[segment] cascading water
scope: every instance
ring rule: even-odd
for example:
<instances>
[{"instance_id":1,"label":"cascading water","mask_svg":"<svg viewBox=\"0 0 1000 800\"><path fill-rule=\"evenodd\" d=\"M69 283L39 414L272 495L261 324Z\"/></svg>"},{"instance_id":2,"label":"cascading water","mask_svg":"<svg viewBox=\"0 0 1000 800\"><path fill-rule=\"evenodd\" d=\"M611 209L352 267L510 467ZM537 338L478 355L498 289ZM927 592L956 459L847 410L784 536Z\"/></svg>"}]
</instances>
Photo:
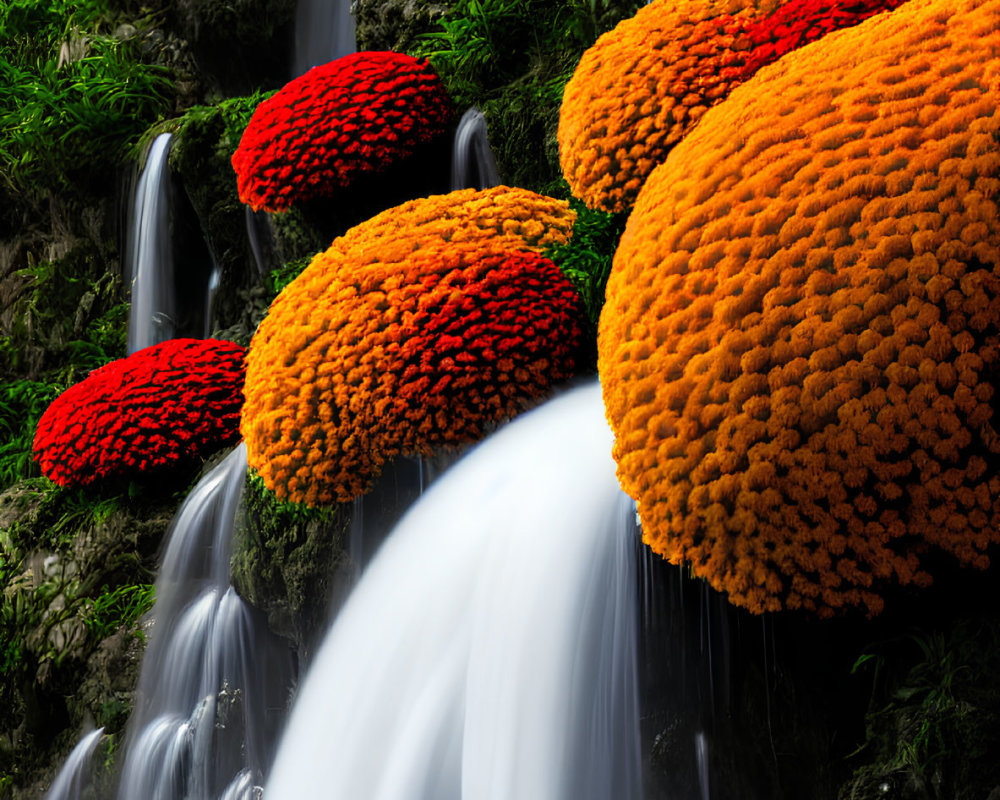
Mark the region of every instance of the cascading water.
<instances>
[{"instance_id":1,"label":"cascading water","mask_svg":"<svg viewBox=\"0 0 1000 800\"><path fill-rule=\"evenodd\" d=\"M126 283L130 285L131 301L127 338L127 352L131 354L142 348L174 338L177 313L174 280L173 246L170 233L170 177L168 163L171 134L161 134L153 142L148 152L146 163L137 184L127 249Z\"/></svg>"},{"instance_id":2,"label":"cascading water","mask_svg":"<svg viewBox=\"0 0 1000 800\"><path fill-rule=\"evenodd\" d=\"M175 516L157 584L153 627L140 678L135 710L129 724L125 760L118 792L120 800L189 798L195 800L223 797L229 800L249 800L267 773L294 676L294 662L287 644L268 631L261 615L245 604L229 584L230 545L247 467L245 446L240 445L198 483Z\"/></svg>"},{"instance_id":3,"label":"cascading water","mask_svg":"<svg viewBox=\"0 0 1000 800\"><path fill-rule=\"evenodd\" d=\"M451 181L452 191L467 188L484 189L499 185L500 181L499 169L488 139L485 117L481 111L475 108L470 108L463 115L456 129L453 146Z\"/></svg>"},{"instance_id":4,"label":"cascading water","mask_svg":"<svg viewBox=\"0 0 1000 800\"><path fill-rule=\"evenodd\" d=\"M45 800L81 800L89 784L88 773L93 755L98 745L104 729L99 728L84 735L73 749L50 788Z\"/></svg>"},{"instance_id":5,"label":"cascading water","mask_svg":"<svg viewBox=\"0 0 1000 800\"><path fill-rule=\"evenodd\" d=\"M328 62L340 57L356 52L355 22L351 13L351 0L298 0L296 15L294 64L293 68L295 76L303 74L311 68Z\"/></svg>"},{"instance_id":6,"label":"cascading water","mask_svg":"<svg viewBox=\"0 0 1000 800\"><path fill-rule=\"evenodd\" d=\"M171 134L161 134L152 142L133 197L126 250L125 279L130 288L130 311L127 338L128 353L177 337L207 338L211 334L214 296L221 278L219 267L203 235L200 222L189 200L179 186L174 186L168 163L172 139Z\"/></svg>"},{"instance_id":7,"label":"cascading water","mask_svg":"<svg viewBox=\"0 0 1000 800\"><path fill-rule=\"evenodd\" d=\"M265 793L268 800L311 798L364 798L368 800L511 800L627 800L640 794L634 508L618 487L598 384L577 389L514 421L465 457L413 506L379 551L333 625L298 696Z\"/></svg>"}]
</instances>

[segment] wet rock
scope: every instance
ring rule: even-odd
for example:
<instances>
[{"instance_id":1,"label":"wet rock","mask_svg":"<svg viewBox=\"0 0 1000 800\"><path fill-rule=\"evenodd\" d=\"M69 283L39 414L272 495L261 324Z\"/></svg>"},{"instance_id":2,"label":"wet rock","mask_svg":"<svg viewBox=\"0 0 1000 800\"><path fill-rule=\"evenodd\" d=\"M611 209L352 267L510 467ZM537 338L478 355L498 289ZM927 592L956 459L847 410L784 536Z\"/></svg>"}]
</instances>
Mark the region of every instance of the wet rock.
<instances>
[{"instance_id":1,"label":"wet rock","mask_svg":"<svg viewBox=\"0 0 1000 800\"><path fill-rule=\"evenodd\" d=\"M449 4L430 0L355 0L352 9L356 23L357 50L391 50L397 52L406 52L413 44L419 35L437 29L437 22L449 9Z\"/></svg>"}]
</instances>

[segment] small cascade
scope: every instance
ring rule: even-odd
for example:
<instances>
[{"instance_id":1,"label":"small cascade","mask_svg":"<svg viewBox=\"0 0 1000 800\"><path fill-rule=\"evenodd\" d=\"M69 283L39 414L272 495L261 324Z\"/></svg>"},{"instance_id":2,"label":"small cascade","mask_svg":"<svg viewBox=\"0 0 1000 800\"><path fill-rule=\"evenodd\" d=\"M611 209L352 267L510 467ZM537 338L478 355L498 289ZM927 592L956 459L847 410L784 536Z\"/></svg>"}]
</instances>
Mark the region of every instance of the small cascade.
<instances>
[{"instance_id":1,"label":"small cascade","mask_svg":"<svg viewBox=\"0 0 1000 800\"><path fill-rule=\"evenodd\" d=\"M73 749L46 795L46 800L82 800L85 791L89 784L89 770L93 755L98 745L104 729L99 728L84 735Z\"/></svg>"},{"instance_id":2,"label":"small cascade","mask_svg":"<svg viewBox=\"0 0 1000 800\"><path fill-rule=\"evenodd\" d=\"M126 283L130 286L131 303L127 337L127 352L131 354L142 348L174 338L177 314L174 280L173 245L170 232L170 175L168 161L172 134L158 135L151 146L137 185L127 246Z\"/></svg>"},{"instance_id":3,"label":"small cascade","mask_svg":"<svg viewBox=\"0 0 1000 800\"><path fill-rule=\"evenodd\" d=\"M294 676L294 661L286 644L268 631L262 616L244 603L229 583L230 546L247 467L245 446L241 444L198 483L174 518L157 584L150 642L143 662L135 708L129 724L125 759L118 795L121 800L140 798L173 798L250 800L266 775Z\"/></svg>"},{"instance_id":4,"label":"small cascade","mask_svg":"<svg viewBox=\"0 0 1000 800\"><path fill-rule=\"evenodd\" d=\"M499 185L501 181L495 156L489 144L485 116L479 109L470 108L463 115L456 129L453 147L451 182L452 191L467 188L484 189Z\"/></svg>"},{"instance_id":5,"label":"small cascade","mask_svg":"<svg viewBox=\"0 0 1000 800\"><path fill-rule=\"evenodd\" d=\"M126 250L125 280L130 289L130 311L127 336L127 353L179 337L206 338L211 334L214 295L220 282L219 268L205 239L197 215L185 194L174 183L168 163L172 134L160 134L151 145L133 197Z\"/></svg>"},{"instance_id":6,"label":"small cascade","mask_svg":"<svg viewBox=\"0 0 1000 800\"><path fill-rule=\"evenodd\" d=\"M375 800L628 800L640 794L637 676L637 586L634 507L618 488L599 388L596 382L558 398L512 422L466 456L431 487L401 520L366 570L320 648L298 696L264 795L270 800L329 797Z\"/></svg>"},{"instance_id":7,"label":"small cascade","mask_svg":"<svg viewBox=\"0 0 1000 800\"><path fill-rule=\"evenodd\" d=\"M356 52L355 22L351 12L351 0L298 0L296 15L294 61L293 68L294 76L302 75L311 68Z\"/></svg>"},{"instance_id":8,"label":"small cascade","mask_svg":"<svg viewBox=\"0 0 1000 800\"><path fill-rule=\"evenodd\" d=\"M244 205L247 239L250 247L257 273L258 280L264 278L269 272L266 262L262 240L261 229L266 226L267 212L263 211L255 211L248 205Z\"/></svg>"}]
</instances>

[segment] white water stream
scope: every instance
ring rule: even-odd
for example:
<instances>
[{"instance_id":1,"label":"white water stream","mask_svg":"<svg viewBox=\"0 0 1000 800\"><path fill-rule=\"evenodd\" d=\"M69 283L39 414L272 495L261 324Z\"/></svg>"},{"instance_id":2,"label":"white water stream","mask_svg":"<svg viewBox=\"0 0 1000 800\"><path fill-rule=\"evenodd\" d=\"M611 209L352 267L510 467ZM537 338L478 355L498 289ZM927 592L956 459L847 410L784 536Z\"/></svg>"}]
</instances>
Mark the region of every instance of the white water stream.
<instances>
[{"instance_id":1,"label":"white water stream","mask_svg":"<svg viewBox=\"0 0 1000 800\"><path fill-rule=\"evenodd\" d=\"M315 66L321 65L340 57L356 52L355 23L351 11L351 0L298 0L295 26L294 75L299 76Z\"/></svg>"},{"instance_id":2,"label":"white water stream","mask_svg":"<svg viewBox=\"0 0 1000 800\"><path fill-rule=\"evenodd\" d=\"M363 798L367 800L627 800L640 796L636 645L637 640L634 509L617 485L599 386L595 382L556 399L514 421L470 453L438 481L407 513L373 560L331 628L298 695L265 794L267 800Z\"/></svg>"},{"instance_id":3,"label":"white water stream","mask_svg":"<svg viewBox=\"0 0 1000 800\"><path fill-rule=\"evenodd\" d=\"M50 788L46 796L46 800L82 800L85 791L88 787L91 767L91 760L103 733L104 728L99 728L84 735L73 749Z\"/></svg>"},{"instance_id":4,"label":"white water stream","mask_svg":"<svg viewBox=\"0 0 1000 800\"><path fill-rule=\"evenodd\" d=\"M497 162L488 140L486 120L484 114L476 108L470 108L463 115L456 129L453 145L453 151L451 177L451 190L458 190L466 188L486 189L499 185L501 181Z\"/></svg>"},{"instance_id":5,"label":"white water stream","mask_svg":"<svg viewBox=\"0 0 1000 800\"><path fill-rule=\"evenodd\" d=\"M171 134L160 134L152 144L136 188L127 246L126 282L130 285L131 302L127 338L128 354L174 337L177 313L174 280L173 245L170 232L170 174L168 164Z\"/></svg>"},{"instance_id":6,"label":"white water stream","mask_svg":"<svg viewBox=\"0 0 1000 800\"><path fill-rule=\"evenodd\" d=\"M120 800L252 798L269 767L294 674L293 658L288 646L268 631L261 615L246 605L229 584L229 561L232 535L247 467L245 446L240 445L198 483L178 512L168 533L168 544L157 583L152 627L126 743L126 755L118 792Z\"/></svg>"}]
</instances>

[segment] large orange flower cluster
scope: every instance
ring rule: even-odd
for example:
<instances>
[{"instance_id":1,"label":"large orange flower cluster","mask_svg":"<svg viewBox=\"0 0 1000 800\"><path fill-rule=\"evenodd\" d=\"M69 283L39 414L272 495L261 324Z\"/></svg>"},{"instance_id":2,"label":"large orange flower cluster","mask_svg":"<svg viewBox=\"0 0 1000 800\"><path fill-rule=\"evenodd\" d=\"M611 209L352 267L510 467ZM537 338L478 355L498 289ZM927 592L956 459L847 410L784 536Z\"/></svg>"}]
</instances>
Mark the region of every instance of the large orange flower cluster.
<instances>
[{"instance_id":1,"label":"large orange flower cluster","mask_svg":"<svg viewBox=\"0 0 1000 800\"><path fill-rule=\"evenodd\" d=\"M241 423L251 465L278 497L317 506L347 500L365 491L386 460L400 453L427 454L435 446L477 438L485 426L516 413L555 382L573 374L582 340L582 313L576 293L556 267L536 253L546 246L567 241L575 216L566 203L521 189L498 187L486 190L464 190L409 202L383 212L340 237L279 295L252 340L247 359L246 402Z\"/></svg>"},{"instance_id":2,"label":"large orange flower cluster","mask_svg":"<svg viewBox=\"0 0 1000 800\"><path fill-rule=\"evenodd\" d=\"M945 551L967 566L985 567L989 546L1000 541L1000 442L993 414L1000 346L1000 0L912 0L894 14L879 16L782 59L711 111L649 178L637 201L615 259L599 332L599 363L623 486L638 502L647 541L655 551L692 569L752 611L802 607L827 615L843 605L881 609L880 584L929 582L926 553Z\"/></svg>"},{"instance_id":3,"label":"large orange flower cluster","mask_svg":"<svg viewBox=\"0 0 1000 800\"><path fill-rule=\"evenodd\" d=\"M645 179L711 106L726 98L732 89L787 52L818 39L830 31L854 25L883 10L897 8L904 0L858 0L847 5L836 0L714 0L655 0L602 37L583 56L565 89L560 115L558 137L562 170L574 194L592 207L615 213L631 207Z\"/></svg>"}]
</instances>

